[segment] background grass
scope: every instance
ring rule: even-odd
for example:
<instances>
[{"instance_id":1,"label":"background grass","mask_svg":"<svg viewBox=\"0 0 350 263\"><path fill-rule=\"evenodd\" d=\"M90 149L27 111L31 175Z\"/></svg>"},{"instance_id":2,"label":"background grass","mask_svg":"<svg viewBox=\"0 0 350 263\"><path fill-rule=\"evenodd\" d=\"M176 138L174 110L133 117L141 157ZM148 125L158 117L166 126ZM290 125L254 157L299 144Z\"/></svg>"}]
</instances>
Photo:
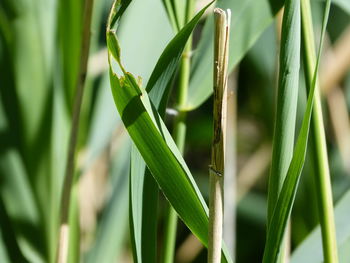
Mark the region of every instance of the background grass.
<instances>
[{"instance_id":1,"label":"background grass","mask_svg":"<svg viewBox=\"0 0 350 263\"><path fill-rule=\"evenodd\" d=\"M0 4L0 262L54 262L57 246L60 198L67 155L69 133L80 57L80 43L83 24L83 1L31 0L12 1L4 0ZM94 2L91 31L91 46L76 155L74 192L71 210L72 243L70 254L70 262L121 262L131 262L133 237L143 247L142 236L129 236L130 218L141 225L146 217L131 211L130 198L134 198L139 186L130 183L129 175L131 143L114 104L109 85L105 32L106 18L113 1L106 0ZM243 194L237 198L236 262L261 262L265 245L267 216L267 177L271 160L271 149L275 120L281 18L278 14L283 1L273 0L250 1L218 0L216 5L232 9L230 56L231 85L237 86L237 192ZM344 150L349 148L350 129L348 112L350 108L349 46L348 42L350 9L347 0L333 0L319 72L325 134L334 203L338 202L349 189L349 157ZM213 19L210 12L202 16L194 31L189 88L185 109L187 117L187 132L184 150L184 159L204 200L208 199L208 169L212 131L212 55ZM117 33L122 51L122 61L126 70L142 78L142 86L146 87L157 61L168 43L184 25L184 7L178 5L177 1L133 0L119 22ZM319 221L314 175L318 173L312 160L313 152L308 150L302 175L291 216L292 227L291 236L292 260L308 262L311 251L321 251L321 237L313 231ZM202 262L206 260L206 252L183 223L179 221L174 254L178 262ZM349 242L348 222L349 206L343 200L336 209L336 216L339 262L347 262ZM152 252L159 260L163 245L166 201L162 193L152 192L158 204L154 210L143 210L156 224L156 249ZM299 130L306 106L305 76L302 69L300 73L296 119L296 135ZM315 39L319 39L325 1L311 1ZM175 110L179 71L174 63L174 72L166 83L170 86L167 108ZM171 132L174 118L169 109L163 121ZM318 253L313 262L320 262L323 256ZM202 1L196 1L196 14ZM206 229L199 228L204 238ZM301 60L301 69L305 68L305 62ZM175 10L164 7L164 2Z\"/></svg>"}]
</instances>

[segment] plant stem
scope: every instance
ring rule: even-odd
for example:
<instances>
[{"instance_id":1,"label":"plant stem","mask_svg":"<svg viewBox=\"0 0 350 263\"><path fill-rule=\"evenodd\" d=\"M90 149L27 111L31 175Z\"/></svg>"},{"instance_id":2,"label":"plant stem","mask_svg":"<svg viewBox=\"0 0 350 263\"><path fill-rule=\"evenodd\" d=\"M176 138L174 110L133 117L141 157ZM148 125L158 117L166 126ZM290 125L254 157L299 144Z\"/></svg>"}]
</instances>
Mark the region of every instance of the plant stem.
<instances>
[{"instance_id":1,"label":"plant stem","mask_svg":"<svg viewBox=\"0 0 350 263\"><path fill-rule=\"evenodd\" d=\"M214 59L214 107L213 111L214 125L214 135L212 144L212 148L210 174L209 219L208 258L208 263L219 263L221 260L222 235L223 215L223 200L224 196L223 189L223 185L225 158L226 117L227 109L227 81L228 49L230 14L229 10L227 13L221 9L217 8L214 10L215 20Z\"/></svg>"},{"instance_id":2,"label":"plant stem","mask_svg":"<svg viewBox=\"0 0 350 263\"><path fill-rule=\"evenodd\" d=\"M227 124L226 133L228 134L226 142L225 163L225 175L223 184L224 186L224 210L225 212L223 220L223 229L226 229L223 233L223 239L226 245L228 253L229 253L235 262L236 234L236 208L237 184L236 180L237 176L237 165L236 161L237 157L236 152L237 123L237 80L238 72L234 71L228 78L227 95Z\"/></svg>"},{"instance_id":3,"label":"plant stem","mask_svg":"<svg viewBox=\"0 0 350 263\"><path fill-rule=\"evenodd\" d=\"M330 263L334 263L338 262L334 217L333 208L332 193L328 161L327 151L324 128L319 88L315 88L315 96L311 127L312 134L311 139L314 156L313 154L314 166L316 171L315 175L316 191L318 201L319 217L321 227L322 235L324 262ZM308 89L312 86L314 72L316 65L316 60L314 40L314 35L312 22L311 9L309 0L301 0L302 28L304 48L305 73Z\"/></svg>"},{"instance_id":4,"label":"plant stem","mask_svg":"<svg viewBox=\"0 0 350 263\"><path fill-rule=\"evenodd\" d=\"M184 152L185 141L186 135L186 115L187 113L185 108L187 101L187 97L189 85L192 41L192 37L190 37L184 49L181 60L180 64L179 83L179 87L177 101L177 105L178 113L174 121L173 137L178 148L182 155ZM168 263L172 263L174 259L174 255L176 239L177 219L177 215L174 209L169 205L168 208L165 225L164 247L163 254L163 262ZM194 4L195 0L187 0L186 17L186 24L192 18L194 10Z\"/></svg>"},{"instance_id":5,"label":"plant stem","mask_svg":"<svg viewBox=\"0 0 350 263\"><path fill-rule=\"evenodd\" d=\"M68 222L72 189L74 176L75 156L79 126L80 114L84 90L86 77L89 52L90 45L91 25L93 2L93 0L86 0L84 6L83 29L81 47L81 57L77 79L76 90L73 113L68 151L67 162L62 194L61 207L61 213L59 234L58 247L56 262L61 263L67 263L69 242L69 226Z\"/></svg>"}]
</instances>

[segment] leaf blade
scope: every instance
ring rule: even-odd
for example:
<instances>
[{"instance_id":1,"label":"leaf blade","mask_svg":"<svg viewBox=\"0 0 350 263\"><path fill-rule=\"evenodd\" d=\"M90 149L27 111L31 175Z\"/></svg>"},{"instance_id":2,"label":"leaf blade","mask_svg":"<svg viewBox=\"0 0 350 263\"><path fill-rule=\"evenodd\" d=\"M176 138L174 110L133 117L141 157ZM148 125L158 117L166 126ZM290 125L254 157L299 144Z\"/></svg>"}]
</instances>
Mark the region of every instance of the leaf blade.
<instances>
[{"instance_id":1,"label":"leaf blade","mask_svg":"<svg viewBox=\"0 0 350 263\"><path fill-rule=\"evenodd\" d=\"M302 169L305 161L310 124L316 88L317 76L320 60L322 46L329 14L330 2L331 1L327 0L322 27L322 31L320 41L320 49L317 57L315 71L314 69L313 79L307 102L307 106L302 124L295 148L292 160L288 169L288 171L282 187L281 193L278 198L277 203L274 209L270 225L275 227L271 227L268 229L266 245L264 252L263 262L276 262L278 255L282 239L286 228L287 222L290 216L301 174Z\"/></svg>"}]
</instances>

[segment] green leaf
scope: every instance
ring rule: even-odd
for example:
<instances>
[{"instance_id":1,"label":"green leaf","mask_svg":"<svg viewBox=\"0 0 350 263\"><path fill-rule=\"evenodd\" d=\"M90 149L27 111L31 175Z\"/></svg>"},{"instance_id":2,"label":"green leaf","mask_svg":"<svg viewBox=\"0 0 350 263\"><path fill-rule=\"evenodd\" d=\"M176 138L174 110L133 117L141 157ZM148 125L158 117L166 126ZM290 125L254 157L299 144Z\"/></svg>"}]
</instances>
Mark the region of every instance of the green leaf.
<instances>
[{"instance_id":1,"label":"green leaf","mask_svg":"<svg viewBox=\"0 0 350 263\"><path fill-rule=\"evenodd\" d=\"M273 142L273 149L271 166L268 191L268 223L271 218L275 206L285 177L293 155L297 105L300 62L301 23L300 22L300 5L299 1L291 0L286 0L285 5L282 27L282 31L280 48L278 93L277 96L277 104Z\"/></svg>"},{"instance_id":2,"label":"green leaf","mask_svg":"<svg viewBox=\"0 0 350 263\"><path fill-rule=\"evenodd\" d=\"M136 80L130 73L123 71L123 77L119 78L110 67L110 78L113 96L118 110L130 136L138 149L155 179L167 198L184 222L199 239L207 246L207 235L208 223L207 207L188 169L171 136L148 96L147 92L139 86ZM226 252L223 260L230 260Z\"/></svg>"},{"instance_id":3,"label":"green leaf","mask_svg":"<svg viewBox=\"0 0 350 263\"><path fill-rule=\"evenodd\" d=\"M170 37L171 28L168 24L167 18L160 1L144 0L146 1L134 1L126 11L123 17L123 22L118 28L118 35L121 45L130 47L123 53L124 57L123 61L128 65L128 69L141 75L146 82L157 59L167 43ZM148 214L157 215L158 187L153 178L149 173L145 175L145 164L142 158L133 145L131 159L130 182L130 217L131 238L135 262L154 262L156 255L156 238L157 216L149 217ZM147 12L142 12L147 8L151 9L158 15L150 17ZM134 43L142 39L144 49L141 49ZM153 79L156 80L157 75L153 74ZM141 23L145 27L139 27ZM113 53L119 53L118 49ZM154 88L155 93L158 88Z\"/></svg>"},{"instance_id":4,"label":"green leaf","mask_svg":"<svg viewBox=\"0 0 350 263\"><path fill-rule=\"evenodd\" d=\"M150 98L158 109L163 99L163 104L167 102L167 95L166 89L169 88L169 84L175 72L182 53L187 42L192 32L207 8L214 2L211 2L206 6L188 23L184 27L170 42L166 47L159 59L146 86L146 91L150 94Z\"/></svg>"},{"instance_id":5,"label":"green leaf","mask_svg":"<svg viewBox=\"0 0 350 263\"><path fill-rule=\"evenodd\" d=\"M186 3L187 1L166 0L162 0L164 6L167 12L170 21L175 32L178 32L184 25L186 18L185 19L186 13ZM193 0L188 0L191 1L195 1Z\"/></svg>"},{"instance_id":6,"label":"green leaf","mask_svg":"<svg viewBox=\"0 0 350 263\"><path fill-rule=\"evenodd\" d=\"M318 212L318 218L322 229L323 247L324 258L325 262L338 262L335 227L334 220L332 194L331 177L328 158L326 139L320 95L316 92L311 127L311 132L312 160L315 173L315 188L317 200ZM313 28L313 23L310 0L301 0L301 4L303 44L304 71L308 92L317 83L317 79L314 73L319 68L320 56L321 52L318 53L317 60ZM321 40L324 36L330 7L330 0L326 2L325 14L323 18ZM321 42L318 49L322 50L323 41Z\"/></svg>"},{"instance_id":7,"label":"green leaf","mask_svg":"<svg viewBox=\"0 0 350 263\"><path fill-rule=\"evenodd\" d=\"M120 78L110 70L110 78L113 95L116 103L117 108L126 127L130 136L141 154L152 174L166 197L184 222L203 244L207 246L208 210L198 188L193 179L172 138L165 125L151 103L146 92L139 87L133 76L129 73L125 73L124 77ZM226 254L226 260L230 260Z\"/></svg>"},{"instance_id":8,"label":"green leaf","mask_svg":"<svg viewBox=\"0 0 350 263\"><path fill-rule=\"evenodd\" d=\"M173 5L174 1L170 0L162 0L164 7L165 8L170 22L175 32L178 32L180 29L176 15L174 6Z\"/></svg>"},{"instance_id":9,"label":"green leaf","mask_svg":"<svg viewBox=\"0 0 350 263\"><path fill-rule=\"evenodd\" d=\"M130 216L129 214L131 236L134 259L134 262L156 262L157 252L157 223L158 197L159 191L158 186L148 169L147 169L142 157L135 146L133 144L131 152L130 177L130 191L129 195L130 205Z\"/></svg>"},{"instance_id":10,"label":"green leaf","mask_svg":"<svg viewBox=\"0 0 350 263\"><path fill-rule=\"evenodd\" d=\"M274 226L269 224L272 217L275 206L292 158L293 154L297 107L298 90L300 63L301 22L300 7L300 2L297 0L286 0L283 16L281 40L280 47L279 70L279 76L277 100L277 104L273 142L273 146L271 167L269 179L268 194L268 210L267 229ZM282 245L280 258L283 258L285 250L285 245Z\"/></svg>"},{"instance_id":11,"label":"green leaf","mask_svg":"<svg viewBox=\"0 0 350 263\"><path fill-rule=\"evenodd\" d=\"M346 0L333 0L332 3L333 4L334 4L341 8L342 10L350 15L350 1ZM327 0L317 0L320 1L324 2Z\"/></svg>"},{"instance_id":12,"label":"green leaf","mask_svg":"<svg viewBox=\"0 0 350 263\"><path fill-rule=\"evenodd\" d=\"M125 66L136 75L141 76L143 83L147 83L160 55L161 55L164 49L173 36L172 30L161 2L152 0L145 0L141 1L132 1L123 15L122 22L116 29L118 37L119 45L122 47L128 47L127 49L123 49L122 59ZM144 10L152 10L157 16L151 16ZM142 49L139 44L141 40L142 44Z\"/></svg>"},{"instance_id":13,"label":"green leaf","mask_svg":"<svg viewBox=\"0 0 350 263\"><path fill-rule=\"evenodd\" d=\"M330 1L327 1L327 5L326 5L322 27L322 32L320 42L320 50L317 58L315 70L313 75L313 79L307 103L307 107L305 112L304 117L300 131L295 148L294 154L285 179L283 185L281 192L279 196L270 221L270 227L268 230L266 244L264 252L263 262L276 262L279 252L283 236L286 228L287 222L290 216L296 193L300 178L301 173L305 160L311 118L317 79L318 67L319 69L320 56L329 12Z\"/></svg>"},{"instance_id":14,"label":"green leaf","mask_svg":"<svg viewBox=\"0 0 350 263\"><path fill-rule=\"evenodd\" d=\"M335 208L335 221L337 233L337 240L339 255L339 262L344 263L349 262L350 256L349 252L350 244L350 205L349 207L350 199L350 191L348 191L341 199L337 204ZM293 253L291 259L291 263L320 263L325 261L323 260L321 230L319 225L308 236L296 249Z\"/></svg>"},{"instance_id":15,"label":"green leaf","mask_svg":"<svg viewBox=\"0 0 350 263\"><path fill-rule=\"evenodd\" d=\"M232 11L231 28L231 32L229 64L228 70L232 71L233 69L244 56L249 49L255 42L265 29L272 23L277 12L283 5L284 1L280 0L248 0L244 1L238 0L220 0L216 2L218 6L224 9L230 8ZM202 37L194 54L188 99L186 109L191 110L200 106L212 93L213 73L212 75L213 61L213 34L214 30L213 15L208 18L203 30Z\"/></svg>"},{"instance_id":16,"label":"green leaf","mask_svg":"<svg viewBox=\"0 0 350 263\"><path fill-rule=\"evenodd\" d=\"M130 214L131 238L133 246L134 258L135 262L154 262L156 259L156 242L157 216L149 217L150 214L157 215L158 193L158 187L146 166L140 154L134 146L131 153L130 190ZM185 46L194 28L207 7L206 7L193 18L170 42L165 48L154 69L147 84L146 91L149 92L149 97L163 117L168 99L172 79L174 75ZM109 36L115 38L110 40L111 52L118 62L120 54L120 49L115 36L107 33Z\"/></svg>"}]
</instances>

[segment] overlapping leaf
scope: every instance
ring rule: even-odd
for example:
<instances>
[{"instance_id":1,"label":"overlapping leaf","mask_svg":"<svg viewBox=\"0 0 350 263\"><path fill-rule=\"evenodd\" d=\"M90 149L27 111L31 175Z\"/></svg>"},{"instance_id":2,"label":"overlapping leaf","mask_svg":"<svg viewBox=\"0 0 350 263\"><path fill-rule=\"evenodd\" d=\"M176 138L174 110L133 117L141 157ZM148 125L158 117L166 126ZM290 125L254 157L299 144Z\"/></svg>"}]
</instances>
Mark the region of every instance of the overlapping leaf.
<instances>
[{"instance_id":1,"label":"overlapping leaf","mask_svg":"<svg viewBox=\"0 0 350 263\"><path fill-rule=\"evenodd\" d=\"M154 262L157 254L156 238L157 220L158 190L158 186L149 172L138 150L133 146L131 153L130 188L130 215L131 239L133 246L134 262ZM164 113L172 80L185 45L191 33L198 22L203 12L201 12L191 21L172 39L163 52L158 61L148 81L146 89L149 93L149 97L159 112ZM114 50L119 53L118 49ZM148 216L151 214L155 216Z\"/></svg>"},{"instance_id":2,"label":"overlapping leaf","mask_svg":"<svg viewBox=\"0 0 350 263\"><path fill-rule=\"evenodd\" d=\"M208 240L207 232L208 226L208 210L202 196L172 138L165 126L154 105L150 100L146 91L140 87L137 81L130 73L126 72L121 64L119 55L120 51L116 37L114 33L108 33L108 37L107 42L110 49L110 58L114 57L119 64L123 72L123 76L119 78L110 67L110 78L112 91L116 104L118 110L131 138L145 161L150 171L156 180L158 184L171 204L185 223L198 238L206 245ZM231 260L225 252L222 260L225 262ZM109 21L115 21L112 15ZM115 5L114 10L121 8Z\"/></svg>"},{"instance_id":3,"label":"overlapping leaf","mask_svg":"<svg viewBox=\"0 0 350 263\"><path fill-rule=\"evenodd\" d=\"M123 121L133 141L140 152L148 167L158 183L167 198L182 219L195 235L206 245L207 243L207 230L208 224L207 207L192 177L175 144L165 126L163 122L148 98L147 93L138 86L136 81L130 73L125 72L124 77L120 78L111 71L110 73L112 90L116 105Z\"/></svg>"},{"instance_id":4,"label":"overlapping leaf","mask_svg":"<svg viewBox=\"0 0 350 263\"><path fill-rule=\"evenodd\" d=\"M270 227L268 230L263 262L276 262L280 248L282 239L285 231L287 222L290 216L296 193L300 178L301 173L305 160L311 118L315 91L317 79L317 73L318 71L323 40L328 19L330 1L328 0L325 10L324 18L322 26L322 30L320 50L317 58L315 70L314 70L312 83L302 124L291 163L288 170L285 180L271 219L270 222Z\"/></svg>"},{"instance_id":5,"label":"overlapping leaf","mask_svg":"<svg viewBox=\"0 0 350 263\"><path fill-rule=\"evenodd\" d=\"M300 64L300 47L301 37L300 14L300 5L299 1L291 0L286 0L283 18L280 57L279 83L278 90L276 115L273 142L273 150L268 193L268 219L270 219L285 177L293 155L294 141L294 137L296 118L298 91L299 74Z\"/></svg>"}]
</instances>

